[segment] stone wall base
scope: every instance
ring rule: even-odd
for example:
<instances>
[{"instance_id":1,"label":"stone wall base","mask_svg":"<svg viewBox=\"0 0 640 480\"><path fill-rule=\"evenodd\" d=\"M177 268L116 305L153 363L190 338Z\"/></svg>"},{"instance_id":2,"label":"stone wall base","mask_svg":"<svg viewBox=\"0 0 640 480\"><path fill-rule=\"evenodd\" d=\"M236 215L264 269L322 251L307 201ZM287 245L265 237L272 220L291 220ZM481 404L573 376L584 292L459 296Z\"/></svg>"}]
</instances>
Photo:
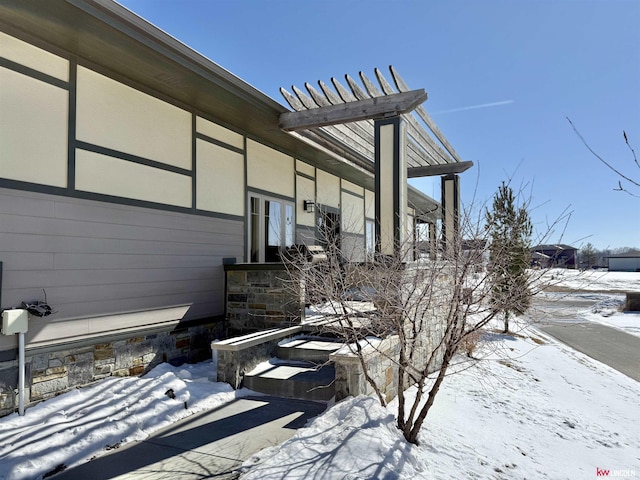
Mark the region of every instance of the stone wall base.
<instances>
[{"instance_id":1,"label":"stone wall base","mask_svg":"<svg viewBox=\"0 0 640 480\"><path fill-rule=\"evenodd\" d=\"M29 406L81 386L87 385L110 376L136 376L144 374L162 362L168 362L174 365L200 362L211 358L211 341L222 336L222 321L149 334L139 334L127 338L75 347L67 345L58 349L54 347L48 348L43 353L26 351L25 405ZM16 411L17 401L18 365L17 360L0 363L0 417Z\"/></svg>"},{"instance_id":2,"label":"stone wall base","mask_svg":"<svg viewBox=\"0 0 640 480\"><path fill-rule=\"evenodd\" d=\"M640 311L640 292L626 292L626 301L624 311L629 312L636 312Z\"/></svg>"}]
</instances>

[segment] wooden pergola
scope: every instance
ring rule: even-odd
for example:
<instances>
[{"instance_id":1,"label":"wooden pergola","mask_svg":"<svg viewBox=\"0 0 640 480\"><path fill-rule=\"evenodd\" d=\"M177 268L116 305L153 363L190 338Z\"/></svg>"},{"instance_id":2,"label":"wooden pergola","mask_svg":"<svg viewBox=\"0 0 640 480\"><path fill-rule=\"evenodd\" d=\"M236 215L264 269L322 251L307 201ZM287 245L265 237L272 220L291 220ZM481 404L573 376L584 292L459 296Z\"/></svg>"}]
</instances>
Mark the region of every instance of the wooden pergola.
<instances>
[{"instance_id":1,"label":"wooden pergola","mask_svg":"<svg viewBox=\"0 0 640 480\"><path fill-rule=\"evenodd\" d=\"M281 87L281 94L294 111L280 114L279 125L282 130L298 134L335 151L338 144L338 153L360 165L374 165L376 192L376 223L379 251L384 254L396 253L403 240L403 227L400 220L406 216L406 178L442 176L442 232L445 248L449 248L457 239L459 210L459 175L474 164L470 161L463 161L444 136L422 105L428 97L424 89L411 90L391 65L390 70L393 86L376 67L375 74L378 85L363 73L359 73L362 86L349 75L344 75L348 88L335 78L331 79L332 88L322 81L318 81L319 89L305 82L306 92L292 85L293 94ZM393 241L385 242L384 237L391 237ZM391 211L388 203L394 204Z\"/></svg>"}]
</instances>

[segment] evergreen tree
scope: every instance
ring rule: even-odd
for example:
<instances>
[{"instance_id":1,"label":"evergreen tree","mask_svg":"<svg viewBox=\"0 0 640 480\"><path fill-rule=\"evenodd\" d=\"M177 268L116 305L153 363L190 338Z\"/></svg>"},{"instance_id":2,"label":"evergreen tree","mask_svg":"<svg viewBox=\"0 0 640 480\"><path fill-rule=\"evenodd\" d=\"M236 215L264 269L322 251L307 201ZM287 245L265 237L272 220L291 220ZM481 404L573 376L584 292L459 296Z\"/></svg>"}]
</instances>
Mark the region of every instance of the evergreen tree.
<instances>
[{"instance_id":1,"label":"evergreen tree","mask_svg":"<svg viewBox=\"0 0 640 480\"><path fill-rule=\"evenodd\" d=\"M594 246L590 243L587 243L581 250L581 263L583 268L590 268L597 264L597 255L598 253Z\"/></svg>"},{"instance_id":2,"label":"evergreen tree","mask_svg":"<svg viewBox=\"0 0 640 480\"><path fill-rule=\"evenodd\" d=\"M503 314L505 333L509 331L509 319L512 314L522 314L529 308L531 298L527 270L530 266L531 256L531 238L533 227L527 210L526 205L517 205L511 188L503 182L494 196L492 210L487 210L485 216L490 245L489 271L492 277L494 287L491 295L492 307L495 311Z\"/></svg>"}]
</instances>

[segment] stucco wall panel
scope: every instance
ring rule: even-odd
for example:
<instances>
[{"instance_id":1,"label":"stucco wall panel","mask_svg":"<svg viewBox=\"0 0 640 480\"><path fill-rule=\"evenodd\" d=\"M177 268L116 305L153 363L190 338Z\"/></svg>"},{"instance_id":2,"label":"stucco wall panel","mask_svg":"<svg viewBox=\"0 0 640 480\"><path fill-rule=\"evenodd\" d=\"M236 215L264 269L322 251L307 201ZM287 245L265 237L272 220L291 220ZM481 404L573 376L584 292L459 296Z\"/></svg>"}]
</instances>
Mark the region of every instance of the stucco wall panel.
<instances>
[{"instance_id":1,"label":"stucco wall panel","mask_svg":"<svg viewBox=\"0 0 640 480\"><path fill-rule=\"evenodd\" d=\"M191 113L83 67L79 65L77 75L77 139L103 147L186 169L191 169L191 148L192 136Z\"/></svg>"},{"instance_id":2,"label":"stucco wall panel","mask_svg":"<svg viewBox=\"0 0 640 480\"><path fill-rule=\"evenodd\" d=\"M95 153L77 149L76 158L76 190L103 194L184 207L191 207L192 199L191 193L192 187L192 179L188 176Z\"/></svg>"},{"instance_id":3,"label":"stucco wall panel","mask_svg":"<svg viewBox=\"0 0 640 480\"><path fill-rule=\"evenodd\" d=\"M304 211L304 201L306 200L315 201L315 182L312 180L296 174L296 218L297 224L311 227L315 227L315 214Z\"/></svg>"},{"instance_id":4,"label":"stucco wall panel","mask_svg":"<svg viewBox=\"0 0 640 480\"><path fill-rule=\"evenodd\" d=\"M197 151L196 184L196 190L197 194L196 207L200 209L215 212L231 214L240 216L244 215L244 155L204 141L198 140L196 146Z\"/></svg>"},{"instance_id":5,"label":"stucco wall panel","mask_svg":"<svg viewBox=\"0 0 640 480\"><path fill-rule=\"evenodd\" d=\"M364 235L364 199L360 197L353 195L343 191L342 194L342 230L346 232Z\"/></svg>"},{"instance_id":6,"label":"stucco wall panel","mask_svg":"<svg viewBox=\"0 0 640 480\"><path fill-rule=\"evenodd\" d=\"M324 171L318 169L316 174L317 190L317 203L337 208L340 206L340 178Z\"/></svg>"},{"instance_id":7,"label":"stucco wall panel","mask_svg":"<svg viewBox=\"0 0 640 480\"><path fill-rule=\"evenodd\" d=\"M65 59L2 32L0 32L0 55L12 61L66 82L69 78L69 62Z\"/></svg>"},{"instance_id":8,"label":"stucco wall panel","mask_svg":"<svg viewBox=\"0 0 640 480\"><path fill-rule=\"evenodd\" d=\"M196 131L202 134L222 142L242 150L244 149L244 138L242 135L215 123L200 117L196 117Z\"/></svg>"},{"instance_id":9,"label":"stucco wall panel","mask_svg":"<svg viewBox=\"0 0 640 480\"><path fill-rule=\"evenodd\" d=\"M247 176L248 186L270 192L294 198L294 158L252 140L247 140Z\"/></svg>"},{"instance_id":10,"label":"stucco wall panel","mask_svg":"<svg viewBox=\"0 0 640 480\"><path fill-rule=\"evenodd\" d=\"M63 89L0 67L0 145L0 177L9 179L60 187L65 187L67 183L68 123L68 92Z\"/></svg>"}]
</instances>

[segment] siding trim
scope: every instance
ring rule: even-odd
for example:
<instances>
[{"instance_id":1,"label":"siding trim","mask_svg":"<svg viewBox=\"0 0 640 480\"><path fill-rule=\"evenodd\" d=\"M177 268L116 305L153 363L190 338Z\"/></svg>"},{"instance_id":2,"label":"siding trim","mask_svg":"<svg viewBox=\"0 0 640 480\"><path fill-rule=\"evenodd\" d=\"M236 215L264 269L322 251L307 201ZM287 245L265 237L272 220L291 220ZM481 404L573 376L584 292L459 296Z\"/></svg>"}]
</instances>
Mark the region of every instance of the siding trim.
<instances>
[{"instance_id":1,"label":"siding trim","mask_svg":"<svg viewBox=\"0 0 640 480\"><path fill-rule=\"evenodd\" d=\"M241 149L201 133L196 131L195 122L196 115L194 115L194 125L195 139L203 140L204 141L218 146L235 152L236 153L243 154L245 151L245 149Z\"/></svg>"},{"instance_id":2,"label":"siding trim","mask_svg":"<svg viewBox=\"0 0 640 480\"><path fill-rule=\"evenodd\" d=\"M315 182L315 177L309 175L303 172L296 170L295 174L304 178Z\"/></svg>"},{"instance_id":3,"label":"siding trim","mask_svg":"<svg viewBox=\"0 0 640 480\"><path fill-rule=\"evenodd\" d=\"M68 105L68 147L67 170L67 190L71 192L75 191L76 161L76 149L77 145L76 138L77 112L76 113L77 101L77 64L75 59L69 59L69 82Z\"/></svg>"},{"instance_id":4,"label":"siding trim","mask_svg":"<svg viewBox=\"0 0 640 480\"><path fill-rule=\"evenodd\" d=\"M197 138L196 125L197 117L192 111L191 116L191 132L192 136L191 141L191 194L192 192L191 200L191 204L192 208L197 209L197 142Z\"/></svg>"},{"instance_id":5,"label":"siding trim","mask_svg":"<svg viewBox=\"0 0 640 480\"><path fill-rule=\"evenodd\" d=\"M0 66L29 77L43 82L60 88L66 90L69 88L69 83L49 75L7 59L3 57L0 57Z\"/></svg>"},{"instance_id":6,"label":"siding trim","mask_svg":"<svg viewBox=\"0 0 640 480\"><path fill-rule=\"evenodd\" d=\"M240 221L244 221L244 216L221 213L152 202L102 194L75 190L70 192L66 188L56 187L34 183L6 179L0 178L0 188L4 188L23 191L61 196L121 205L132 206L162 211L190 214L200 216Z\"/></svg>"},{"instance_id":7,"label":"siding trim","mask_svg":"<svg viewBox=\"0 0 640 480\"><path fill-rule=\"evenodd\" d=\"M126 161L178 174L191 177L193 172L191 170L178 167L142 157L100 146L82 141L76 141L77 148L83 150Z\"/></svg>"}]
</instances>

